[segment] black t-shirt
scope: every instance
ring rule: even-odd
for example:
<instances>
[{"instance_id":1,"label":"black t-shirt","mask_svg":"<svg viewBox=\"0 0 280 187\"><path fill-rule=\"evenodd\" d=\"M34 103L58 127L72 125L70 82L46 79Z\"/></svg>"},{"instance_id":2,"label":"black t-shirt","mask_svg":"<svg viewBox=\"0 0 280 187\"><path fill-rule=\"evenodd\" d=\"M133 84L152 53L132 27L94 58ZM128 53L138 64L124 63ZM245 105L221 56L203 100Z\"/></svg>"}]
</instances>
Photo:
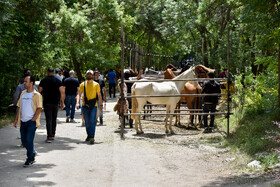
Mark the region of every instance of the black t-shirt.
<instances>
[{"instance_id":1,"label":"black t-shirt","mask_svg":"<svg viewBox=\"0 0 280 187\"><path fill-rule=\"evenodd\" d=\"M211 80L207 80L209 81L205 81L202 88L202 93L209 94L219 94L221 93L220 84L215 81ZM220 97L216 96L205 96L204 98L204 102L212 103L217 104L218 102L218 98Z\"/></svg>"},{"instance_id":2,"label":"black t-shirt","mask_svg":"<svg viewBox=\"0 0 280 187\"><path fill-rule=\"evenodd\" d=\"M47 76L47 77L40 81L40 82L39 86L43 88L43 93L42 91L43 99L43 104L59 104L60 100L60 94L59 87L63 86L62 85L62 82L58 79L53 76Z\"/></svg>"},{"instance_id":3,"label":"black t-shirt","mask_svg":"<svg viewBox=\"0 0 280 187\"><path fill-rule=\"evenodd\" d=\"M93 80L98 83L100 87L101 97L102 95L102 101L103 99L103 93L104 95L103 91L103 87L105 87L105 83L104 80L98 79L100 80Z\"/></svg>"},{"instance_id":4,"label":"black t-shirt","mask_svg":"<svg viewBox=\"0 0 280 187\"><path fill-rule=\"evenodd\" d=\"M68 95L77 95L77 89L79 86L79 82L76 78L70 77L65 79L63 84L65 87L65 94Z\"/></svg>"}]
</instances>

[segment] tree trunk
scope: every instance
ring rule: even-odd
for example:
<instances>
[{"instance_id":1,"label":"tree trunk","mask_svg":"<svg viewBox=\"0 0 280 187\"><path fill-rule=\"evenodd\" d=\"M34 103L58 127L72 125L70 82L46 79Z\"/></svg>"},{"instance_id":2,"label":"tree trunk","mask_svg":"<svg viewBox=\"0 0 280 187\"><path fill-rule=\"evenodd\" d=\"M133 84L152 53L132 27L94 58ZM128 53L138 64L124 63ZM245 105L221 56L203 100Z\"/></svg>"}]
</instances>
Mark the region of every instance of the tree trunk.
<instances>
[{"instance_id":1,"label":"tree trunk","mask_svg":"<svg viewBox=\"0 0 280 187\"><path fill-rule=\"evenodd\" d=\"M280 108L280 46L279 44L278 55L278 86L279 84L278 91L278 105Z\"/></svg>"},{"instance_id":2,"label":"tree trunk","mask_svg":"<svg viewBox=\"0 0 280 187\"><path fill-rule=\"evenodd\" d=\"M79 81L81 81L82 77L82 76L78 60L77 59L73 52L71 52L71 55L72 59L76 74L78 77Z\"/></svg>"}]
</instances>

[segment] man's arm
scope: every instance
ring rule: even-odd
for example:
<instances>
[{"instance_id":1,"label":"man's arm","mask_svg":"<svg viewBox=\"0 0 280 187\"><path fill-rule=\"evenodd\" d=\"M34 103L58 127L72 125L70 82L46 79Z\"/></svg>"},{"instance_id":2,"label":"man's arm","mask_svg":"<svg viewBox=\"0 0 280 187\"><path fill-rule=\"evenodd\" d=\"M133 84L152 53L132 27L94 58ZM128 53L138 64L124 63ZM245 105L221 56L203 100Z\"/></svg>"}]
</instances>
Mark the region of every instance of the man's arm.
<instances>
[{"instance_id":1,"label":"man's arm","mask_svg":"<svg viewBox=\"0 0 280 187\"><path fill-rule=\"evenodd\" d=\"M36 121L39 116L40 112L41 114L42 108L37 108L33 117L31 120L34 121Z\"/></svg>"},{"instance_id":2,"label":"man's arm","mask_svg":"<svg viewBox=\"0 0 280 187\"><path fill-rule=\"evenodd\" d=\"M81 90L80 92L78 88L78 93L76 99L76 108L79 109L79 104L81 96Z\"/></svg>"},{"instance_id":3,"label":"man's arm","mask_svg":"<svg viewBox=\"0 0 280 187\"><path fill-rule=\"evenodd\" d=\"M13 96L13 102L11 102L15 105L16 105L19 98L21 92L20 85L18 85L16 89L16 91Z\"/></svg>"},{"instance_id":4,"label":"man's arm","mask_svg":"<svg viewBox=\"0 0 280 187\"><path fill-rule=\"evenodd\" d=\"M20 110L17 110L17 112L14 122L14 127L17 128L17 121L18 123L19 114Z\"/></svg>"},{"instance_id":5,"label":"man's arm","mask_svg":"<svg viewBox=\"0 0 280 187\"><path fill-rule=\"evenodd\" d=\"M104 85L103 90L103 99L105 103L106 101L106 87Z\"/></svg>"},{"instance_id":6,"label":"man's arm","mask_svg":"<svg viewBox=\"0 0 280 187\"><path fill-rule=\"evenodd\" d=\"M61 108L63 111L64 106L65 96L65 87L64 86L60 86L59 89L61 97Z\"/></svg>"},{"instance_id":7,"label":"man's arm","mask_svg":"<svg viewBox=\"0 0 280 187\"><path fill-rule=\"evenodd\" d=\"M99 92L97 92L98 98L100 105L100 110L103 110L103 106L101 93Z\"/></svg>"}]
</instances>

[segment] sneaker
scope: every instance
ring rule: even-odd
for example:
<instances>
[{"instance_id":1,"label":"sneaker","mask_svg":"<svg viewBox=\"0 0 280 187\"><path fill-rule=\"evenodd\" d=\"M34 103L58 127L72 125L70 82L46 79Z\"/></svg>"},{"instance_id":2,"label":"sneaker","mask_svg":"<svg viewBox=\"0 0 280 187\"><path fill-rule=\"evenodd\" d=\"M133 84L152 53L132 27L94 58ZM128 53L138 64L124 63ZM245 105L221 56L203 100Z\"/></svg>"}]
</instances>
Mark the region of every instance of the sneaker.
<instances>
[{"instance_id":1,"label":"sneaker","mask_svg":"<svg viewBox=\"0 0 280 187\"><path fill-rule=\"evenodd\" d=\"M23 166L24 167L29 167L33 165L34 161L29 161L27 159Z\"/></svg>"},{"instance_id":2,"label":"sneaker","mask_svg":"<svg viewBox=\"0 0 280 187\"><path fill-rule=\"evenodd\" d=\"M91 143L89 144L94 144L94 140L95 142L94 138L90 138L89 142Z\"/></svg>"},{"instance_id":3,"label":"sneaker","mask_svg":"<svg viewBox=\"0 0 280 187\"><path fill-rule=\"evenodd\" d=\"M86 141L90 141L90 137L89 136L84 140Z\"/></svg>"},{"instance_id":4,"label":"sneaker","mask_svg":"<svg viewBox=\"0 0 280 187\"><path fill-rule=\"evenodd\" d=\"M202 132L205 133L209 133L209 131L207 127L206 127L204 131Z\"/></svg>"},{"instance_id":5,"label":"sneaker","mask_svg":"<svg viewBox=\"0 0 280 187\"><path fill-rule=\"evenodd\" d=\"M71 123L75 123L77 122L73 119L71 119L70 121Z\"/></svg>"},{"instance_id":6,"label":"sneaker","mask_svg":"<svg viewBox=\"0 0 280 187\"><path fill-rule=\"evenodd\" d=\"M66 123L69 123L70 120L70 116L67 116L66 121Z\"/></svg>"},{"instance_id":7,"label":"sneaker","mask_svg":"<svg viewBox=\"0 0 280 187\"><path fill-rule=\"evenodd\" d=\"M53 139L53 137L47 137L46 142L48 143L52 143Z\"/></svg>"}]
</instances>

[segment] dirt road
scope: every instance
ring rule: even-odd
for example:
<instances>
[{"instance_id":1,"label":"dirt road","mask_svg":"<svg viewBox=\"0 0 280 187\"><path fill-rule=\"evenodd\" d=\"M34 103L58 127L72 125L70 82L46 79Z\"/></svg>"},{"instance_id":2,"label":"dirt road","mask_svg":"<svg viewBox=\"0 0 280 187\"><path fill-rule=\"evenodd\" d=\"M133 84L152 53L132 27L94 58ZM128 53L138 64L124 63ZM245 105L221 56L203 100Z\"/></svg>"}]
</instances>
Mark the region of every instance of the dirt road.
<instances>
[{"instance_id":1,"label":"dirt road","mask_svg":"<svg viewBox=\"0 0 280 187\"><path fill-rule=\"evenodd\" d=\"M42 125L37 130L35 141L35 147L38 153L35 164L29 168L22 167L26 157L26 150L20 147L19 132L11 125L4 128L0 129L1 142L0 147L1 152L0 156L1 160L0 167L0 187L33 186L81 186L85 187L90 186L164 186L266 186L274 182L272 179L258 175L239 174L233 171L228 160L228 150L224 149L219 149L198 143L199 136L203 136L202 131L194 131L192 132L175 128L176 135L166 135L164 132L164 126L162 121L143 121L143 129L146 134L140 135L136 135L135 130L126 128L125 139L121 141L118 128L119 124L118 116L112 110L117 99L111 99L107 104L104 114L104 126L97 126L96 133L96 142L93 146L84 142L86 135L85 128L81 126L80 111L77 111L76 116L77 123L65 123L65 111L59 111L58 124L56 138L53 143L45 143L46 135L44 113L41 118Z\"/></svg>"}]
</instances>

